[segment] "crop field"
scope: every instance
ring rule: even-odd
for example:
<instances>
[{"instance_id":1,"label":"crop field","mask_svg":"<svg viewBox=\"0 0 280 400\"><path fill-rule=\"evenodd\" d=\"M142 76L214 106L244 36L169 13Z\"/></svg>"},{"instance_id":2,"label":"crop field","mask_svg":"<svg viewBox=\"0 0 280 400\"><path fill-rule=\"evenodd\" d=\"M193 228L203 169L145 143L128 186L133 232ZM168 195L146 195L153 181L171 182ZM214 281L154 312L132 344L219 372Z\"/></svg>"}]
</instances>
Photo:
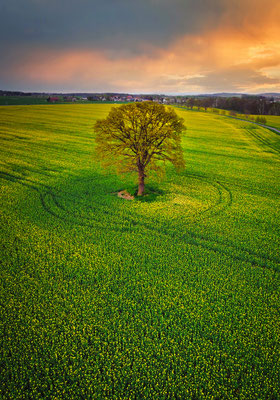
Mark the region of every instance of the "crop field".
<instances>
[{"instance_id":1,"label":"crop field","mask_svg":"<svg viewBox=\"0 0 280 400\"><path fill-rule=\"evenodd\" d=\"M261 117L265 118L266 122L266 124L268 127L272 127L277 129L280 130L280 116L268 115L262 115ZM236 114L236 117L242 119L248 119L254 121L256 121L257 118L261 116L257 115L250 115L240 114ZM224 115L226 115L230 116L230 112L226 112L228 113ZM220 113L223 113L224 111L225 110L220 110Z\"/></svg>"},{"instance_id":2,"label":"crop field","mask_svg":"<svg viewBox=\"0 0 280 400\"><path fill-rule=\"evenodd\" d=\"M207 111L200 107L199 110L197 107L193 107L192 113L194 111L201 112L212 112L221 116L227 117L234 118L242 119L246 121L250 121L255 122L257 117L264 117L266 120L266 125L277 129L280 130L280 116L270 115L263 115L245 114L234 112L233 116L231 111L215 108L208 108ZM190 110L187 106L181 105L180 108L186 110L190 111Z\"/></svg>"},{"instance_id":3,"label":"crop field","mask_svg":"<svg viewBox=\"0 0 280 400\"><path fill-rule=\"evenodd\" d=\"M279 378L280 362L279 273L280 269L279 240L280 217L279 213L280 135L253 124L208 113L175 109L184 118L187 129L182 139L187 168L178 174L170 166L162 182L152 176L147 182L148 195L140 200L129 201L118 198L115 193L122 188L134 193L136 185L134 176L119 177L112 171L103 171L94 159L93 125L96 119L105 117L111 108L110 104L72 105L41 105L0 107L1 249L1 357L0 398L5 399L274 399L280 398Z\"/></svg>"},{"instance_id":4,"label":"crop field","mask_svg":"<svg viewBox=\"0 0 280 400\"><path fill-rule=\"evenodd\" d=\"M280 130L280 116L266 116L268 115L264 116L265 117L267 121L267 125L274 127L275 127L275 128Z\"/></svg>"},{"instance_id":5,"label":"crop field","mask_svg":"<svg viewBox=\"0 0 280 400\"><path fill-rule=\"evenodd\" d=\"M252 121L256 121L256 118L261 117L265 118L266 122L266 124L268 127L272 127L277 129L280 130L280 116L265 115L261 116L256 115L252 115L236 114L236 117L242 119L251 119ZM229 114L231 113L227 112L229 116L231 115ZM220 113L224 111L220 110Z\"/></svg>"}]
</instances>

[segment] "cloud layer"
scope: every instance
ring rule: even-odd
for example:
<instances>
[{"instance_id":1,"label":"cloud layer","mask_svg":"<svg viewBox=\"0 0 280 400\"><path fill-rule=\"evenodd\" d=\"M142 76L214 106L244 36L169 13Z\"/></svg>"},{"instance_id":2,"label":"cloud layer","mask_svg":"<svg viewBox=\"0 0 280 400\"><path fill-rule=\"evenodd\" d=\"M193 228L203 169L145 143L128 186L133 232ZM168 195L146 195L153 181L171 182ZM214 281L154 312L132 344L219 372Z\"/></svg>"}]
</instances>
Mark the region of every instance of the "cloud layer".
<instances>
[{"instance_id":1,"label":"cloud layer","mask_svg":"<svg viewBox=\"0 0 280 400\"><path fill-rule=\"evenodd\" d=\"M171 0L105 0L101 1L79 0L57 1L51 0L3 0L0 7L0 40L1 52L4 56L0 66L0 88L6 89L60 91L102 91L172 93L195 93L225 91L249 92L280 91L280 2L272 0L264 11L263 0Z\"/></svg>"}]
</instances>

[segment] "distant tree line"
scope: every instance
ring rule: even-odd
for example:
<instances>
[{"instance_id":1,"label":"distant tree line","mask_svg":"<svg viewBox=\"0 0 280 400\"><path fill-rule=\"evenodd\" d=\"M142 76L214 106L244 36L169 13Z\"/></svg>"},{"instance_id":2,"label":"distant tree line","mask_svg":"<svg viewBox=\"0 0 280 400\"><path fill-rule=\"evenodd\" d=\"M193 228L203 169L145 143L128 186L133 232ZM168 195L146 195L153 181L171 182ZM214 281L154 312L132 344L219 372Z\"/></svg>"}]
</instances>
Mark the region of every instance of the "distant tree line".
<instances>
[{"instance_id":1,"label":"distant tree line","mask_svg":"<svg viewBox=\"0 0 280 400\"><path fill-rule=\"evenodd\" d=\"M191 109L195 108L199 110L203 108L206 112L208 108L224 110L227 110L231 113L238 113L250 115L280 115L280 95L275 92L275 96L265 95L248 95L244 94L240 95L224 94L185 96L164 95L154 94L150 94L140 95L134 94L130 95L125 93L70 93L66 94L52 93L30 93L15 91L4 91L0 90L0 96L30 96L51 98L64 96L64 100L67 98L80 97L84 100L94 101L99 102L104 101L113 102L152 101L163 104L173 104L185 106Z\"/></svg>"},{"instance_id":2,"label":"distant tree line","mask_svg":"<svg viewBox=\"0 0 280 400\"><path fill-rule=\"evenodd\" d=\"M246 96L245 95L238 97L216 97L212 96L206 97L188 97L181 100L181 104L185 104L188 108L193 109L194 106L198 109L205 109L205 111L210 107L225 110L246 114L263 115L280 115L280 101L275 100L273 97L255 96Z\"/></svg>"}]
</instances>

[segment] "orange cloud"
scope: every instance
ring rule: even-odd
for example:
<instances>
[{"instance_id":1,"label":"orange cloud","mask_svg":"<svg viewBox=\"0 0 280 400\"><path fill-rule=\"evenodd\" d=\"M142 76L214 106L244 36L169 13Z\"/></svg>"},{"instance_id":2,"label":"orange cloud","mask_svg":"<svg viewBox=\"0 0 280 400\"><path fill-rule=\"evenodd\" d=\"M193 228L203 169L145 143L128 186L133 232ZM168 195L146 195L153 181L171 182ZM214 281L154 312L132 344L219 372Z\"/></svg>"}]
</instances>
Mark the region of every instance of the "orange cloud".
<instances>
[{"instance_id":1,"label":"orange cloud","mask_svg":"<svg viewBox=\"0 0 280 400\"><path fill-rule=\"evenodd\" d=\"M234 2L239 8L240 18L231 23L230 17L232 10L228 11L215 29L199 34L188 34L178 38L165 49L149 47L149 51L143 55L134 55L126 56L114 54L113 58L106 52L91 49L85 50L76 49L68 50L35 49L25 56L19 65L14 66L13 74L17 79L32 83L39 82L47 87L69 90L102 91L181 93L230 90L253 92L264 89L280 91L280 26L278 17L280 17L280 3L274 6L263 15L263 1L255 0L249 0L245 3L250 6L251 14L245 13L240 0Z\"/></svg>"}]
</instances>

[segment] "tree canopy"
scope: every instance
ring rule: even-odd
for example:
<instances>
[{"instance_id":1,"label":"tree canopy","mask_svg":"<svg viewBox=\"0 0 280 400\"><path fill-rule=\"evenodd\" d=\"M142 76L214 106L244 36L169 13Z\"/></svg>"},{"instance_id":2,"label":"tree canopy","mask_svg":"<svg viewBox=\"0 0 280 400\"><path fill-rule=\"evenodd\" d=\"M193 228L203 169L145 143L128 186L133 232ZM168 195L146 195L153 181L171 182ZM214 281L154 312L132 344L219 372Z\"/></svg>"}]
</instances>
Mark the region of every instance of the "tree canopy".
<instances>
[{"instance_id":1,"label":"tree canopy","mask_svg":"<svg viewBox=\"0 0 280 400\"><path fill-rule=\"evenodd\" d=\"M166 161L171 162L177 170L184 168L185 164L181 143L181 135L185 128L183 121L172 108L168 108L163 105L149 101L144 102L125 104L117 107L113 107L106 118L102 120L98 120L95 125L96 155L104 166L115 165L119 173L131 171L138 173L138 195L143 195L145 187L145 178L149 170L154 170L160 172L164 170L164 165Z\"/></svg>"}]
</instances>

